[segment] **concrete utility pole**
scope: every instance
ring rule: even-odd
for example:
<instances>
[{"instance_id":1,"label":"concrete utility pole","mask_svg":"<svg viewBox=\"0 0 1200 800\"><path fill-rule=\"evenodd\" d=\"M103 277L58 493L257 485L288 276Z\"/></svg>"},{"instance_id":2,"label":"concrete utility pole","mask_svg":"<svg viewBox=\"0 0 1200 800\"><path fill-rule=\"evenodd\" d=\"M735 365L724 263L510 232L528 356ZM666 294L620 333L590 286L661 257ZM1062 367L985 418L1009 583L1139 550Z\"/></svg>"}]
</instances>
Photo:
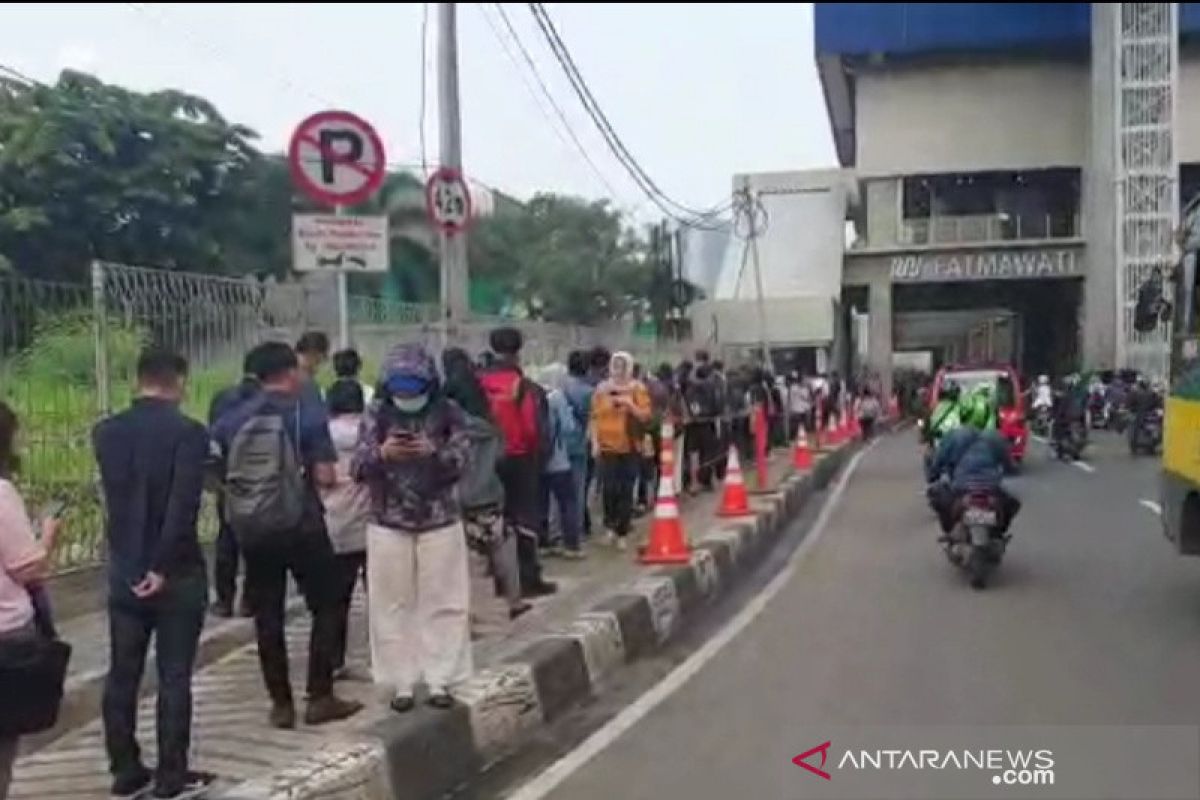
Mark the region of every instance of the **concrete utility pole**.
<instances>
[{"instance_id":1,"label":"concrete utility pole","mask_svg":"<svg viewBox=\"0 0 1200 800\"><path fill-rule=\"evenodd\" d=\"M438 3L438 67L440 166L462 171L461 121L459 93L456 3ZM447 335L466 320L469 313L468 282L467 240L465 231L452 234L441 232L440 237L440 275L442 319Z\"/></svg>"}]
</instances>

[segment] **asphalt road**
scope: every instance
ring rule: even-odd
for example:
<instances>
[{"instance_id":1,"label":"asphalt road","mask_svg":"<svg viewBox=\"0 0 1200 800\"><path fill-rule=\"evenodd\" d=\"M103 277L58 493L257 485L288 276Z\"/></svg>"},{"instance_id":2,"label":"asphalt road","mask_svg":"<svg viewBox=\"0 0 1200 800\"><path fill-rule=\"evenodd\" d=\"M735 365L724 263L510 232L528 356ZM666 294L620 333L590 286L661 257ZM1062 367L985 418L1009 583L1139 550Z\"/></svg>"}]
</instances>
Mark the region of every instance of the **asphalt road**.
<instances>
[{"instance_id":1,"label":"asphalt road","mask_svg":"<svg viewBox=\"0 0 1200 800\"><path fill-rule=\"evenodd\" d=\"M974 592L936 547L934 521L923 500L914 438L904 434L885 439L863 458L825 527L762 611L675 691L622 732L596 734L607 744L584 763L560 765L568 776L545 796L563 800L837 797L1198 796L1200 786L1200 559L1178 558L1162 535L1154 512L1156 459L1133 460L1115 438L1100 434L1084 466L1050 461L1046 448L1035 445L1024 473L1010 484L1024 502L1008 555L986 591ZM839 750L903 742L905 747L1046 745L1056 748L1057 786L1002 793L973 773L957 784L931 773L838 773L828 782L792 764L793 756L832 739L831 768ZM1101 773L1134 751L1141 771L1135 778L1086 777L1075 772Z\"/></svg>"}]
</instances>

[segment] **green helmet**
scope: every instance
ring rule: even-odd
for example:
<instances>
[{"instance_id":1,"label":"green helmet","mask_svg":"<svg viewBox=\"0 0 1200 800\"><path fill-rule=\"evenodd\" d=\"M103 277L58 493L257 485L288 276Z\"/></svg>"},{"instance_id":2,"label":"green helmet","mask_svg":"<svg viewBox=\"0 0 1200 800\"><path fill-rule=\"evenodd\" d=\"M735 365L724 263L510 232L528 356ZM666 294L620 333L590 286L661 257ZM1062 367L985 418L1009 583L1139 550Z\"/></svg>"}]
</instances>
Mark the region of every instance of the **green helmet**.
<instances>
[{"instance_id":1,"label":"green helmet","mask_svg":"<svg viewBox=\"0 0 1200 800\"><path fill-rule=\"evenodd\" d=\"M976 391L967 395L960 401L959 414L962 424L974 427L980 430L988 429L992 423L991 403L986 393L981 391Z\"/></svg>"}]
</instances>

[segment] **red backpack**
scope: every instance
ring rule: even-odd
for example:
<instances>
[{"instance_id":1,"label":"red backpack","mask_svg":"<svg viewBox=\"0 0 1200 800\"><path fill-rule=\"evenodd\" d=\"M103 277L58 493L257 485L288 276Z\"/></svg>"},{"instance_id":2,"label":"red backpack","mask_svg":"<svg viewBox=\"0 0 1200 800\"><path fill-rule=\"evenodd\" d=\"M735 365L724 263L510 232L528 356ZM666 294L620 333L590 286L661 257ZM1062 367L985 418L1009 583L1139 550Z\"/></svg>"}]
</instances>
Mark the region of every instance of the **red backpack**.
<instances>
[{"instance_id":1,"label":"red backpack","mask_svg":"<svg viewBox=\"0 0 1200 800\"><path fill-rule=\"evenodd\" d=\"M542 455L542 444L544 395L537 386L526 379L517 370L510 368L499 368L482 372L480 382L488 399L493 421L500 430L504 439L506 456Z\"/></svg>"}]
</instances>

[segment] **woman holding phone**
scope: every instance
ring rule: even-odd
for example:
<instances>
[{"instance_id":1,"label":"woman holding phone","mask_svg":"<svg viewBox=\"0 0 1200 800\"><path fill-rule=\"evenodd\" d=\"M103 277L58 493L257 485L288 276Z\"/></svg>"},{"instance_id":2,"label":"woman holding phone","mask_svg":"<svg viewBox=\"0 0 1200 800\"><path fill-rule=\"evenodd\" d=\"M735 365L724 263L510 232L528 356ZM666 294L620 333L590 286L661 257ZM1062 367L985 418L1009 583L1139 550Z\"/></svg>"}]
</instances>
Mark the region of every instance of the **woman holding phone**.
<instances>
[{"instance_id":1,"label":"woman holding phone","mask_svg":"<svg viewBox=\"0 0 1200 800\"><path fill-rule=\"evenodd\" d=\"M605 525L609 542L621 550L626 549L626 538L631 528L634 486L639 470L641 455L639 449L652 416L651 402L647 388L633 377L633 359L629 353L617 352L611 358L608 378L597 387L592 401L592 448L597 460L602 489Z\"/></svg>"},{"instance_id":2,"label":"woman holding phone","mask_svg":"<svg viewBox=\"0 0 1200 800\"><path fill-rule=\"evenodd\" d=\"M37 587L47 574L49 564L48 553L52 551L59 526L60 505L57 513L46 516L41 525L41 541L36 538L22 497L12 482L19 465L17 450L18 419L11 408L0 401L0 651L26 637L36 636L31 588ZM17 737L0 734L0 800L7 798L18 741Z\"/></svg>"},{"instance_id":3,"label":"woman holding phone","mask_svg":"<svg viewBox=\"0 0 1200 800\"><path fill-rule=\"evenodd\" d=\"M443 710L453 706L452 689L470 675L468 554L457 487L469 463L471 448L464 411L444 394L432 357L419 345L401 345L391 350L384 363L378 395L364 416L352 467L355 478L370 487L371 517L367 530L368 611L372 668L375 681L393 689L392 709L401 714L414 708L414 686L423 679L429 690L428 704Z\"/></svg>"}]
</instances>

